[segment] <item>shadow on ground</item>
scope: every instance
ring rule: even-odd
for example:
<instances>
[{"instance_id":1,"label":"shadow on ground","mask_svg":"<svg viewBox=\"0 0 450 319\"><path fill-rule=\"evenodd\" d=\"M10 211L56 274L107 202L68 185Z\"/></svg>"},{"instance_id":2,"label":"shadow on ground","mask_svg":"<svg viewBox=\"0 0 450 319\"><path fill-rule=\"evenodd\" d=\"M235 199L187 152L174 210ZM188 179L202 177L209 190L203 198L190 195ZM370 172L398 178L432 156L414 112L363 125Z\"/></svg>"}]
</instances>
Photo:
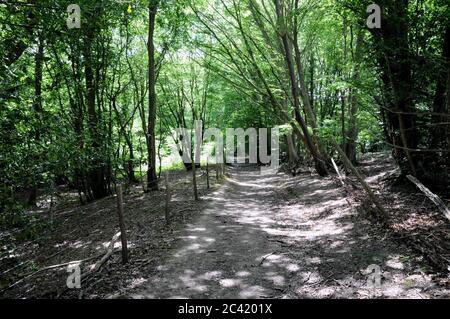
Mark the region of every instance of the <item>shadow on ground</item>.
<instances>
[{"instance_id":1,"label":"shadow on ground","mask_svg":"<svg viewBox=\"0 0 450 319\"><path fill-rule=\"evenodd\" d=\"M416 256L406 249L385 238L383 231L357 215L354 208L356 206L332 180L309 176L290 177L283 174L262 175L253 167L233 167L227 184L205 198L206 208L199 217L176 235L180 240L174 252L163 259L155 269L148 269L151 274L148 278L135 281L126 294L115 295L110 297L155 298L359 298L390 297L423 298L430 297L434 288L431 278L422 272ZM372 264L380 267L381 286L374 287L366 270Z\"/></svg>"}]
</instances>

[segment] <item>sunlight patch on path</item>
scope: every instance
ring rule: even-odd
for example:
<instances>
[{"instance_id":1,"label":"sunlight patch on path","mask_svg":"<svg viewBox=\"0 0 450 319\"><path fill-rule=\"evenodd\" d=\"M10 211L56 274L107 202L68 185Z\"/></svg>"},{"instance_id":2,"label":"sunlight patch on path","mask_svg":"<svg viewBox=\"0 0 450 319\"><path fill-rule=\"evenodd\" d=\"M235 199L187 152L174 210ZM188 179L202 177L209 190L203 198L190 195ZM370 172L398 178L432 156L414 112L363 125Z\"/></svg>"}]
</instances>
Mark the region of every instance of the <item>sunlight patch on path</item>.
<instances>
[{"instance_id":1,"label":"sunlight patch on path","mask_svg":"<svg viewBox=\"0 0 450 319\"><path fill-rule=\"evenodd\" d=\"M232 177L222 187L203 198L208 204L200 216L180 233L177 247L156 269L154 274L145 282L141 282L129 295L133 298L302 298L328 298L332 297L369 298L380 296L393 297L410 297L418 294L416 290L409 290L402 283L407 276L399 261L399 254L391 251L377 238L372 238L363 225L354 226L355 211L338 186L330 179L306 176L294 178L280 174L262 176L253 170L241 170L233 168ZM371 264L380 264L385 272L384 286L377 292L367 286L367 275L363 272Z\"/></svg>"}]
</instances>

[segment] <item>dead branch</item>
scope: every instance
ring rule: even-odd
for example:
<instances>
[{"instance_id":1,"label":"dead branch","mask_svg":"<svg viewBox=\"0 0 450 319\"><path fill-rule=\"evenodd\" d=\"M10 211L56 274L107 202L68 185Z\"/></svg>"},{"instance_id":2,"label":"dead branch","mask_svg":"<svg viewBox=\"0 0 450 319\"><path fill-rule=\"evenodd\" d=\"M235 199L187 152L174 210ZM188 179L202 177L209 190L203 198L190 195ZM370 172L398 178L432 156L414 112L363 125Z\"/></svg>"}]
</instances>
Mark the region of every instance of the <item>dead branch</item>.
<instances>
[{"instance_id":1,"label":"dead branch","mask_svg":"<svg viewBox=\"0 0 450 319\"><path fill-rule=\"evenodd\" d=\"M333 158L331 158L332 163L335 170L338 176L340 183L341 181L342 186L345 186L345 183L344 183L342 175L341 175L337 166Z\"/></svg>"},{"instance_id":2,"label":"dead branch","mask_svg":"<svg viewBox=\"0 0 450 319\"><path fill-rule=\"evenodd\" d=\"M43 268L37 271L32 272L25 275L19 280L5 288L1 290L0 289L0 293L2 293L16 286L24 281L41 273L45 271L63 267L66 266L74 264L80 264L87 261L95 259L101 256L102 255L97 255L95 256L81 260L68 262L50 266L46 267Z\"/></svg>"},{"instance_id":3,"label":"dead branch","mask_svg":"<svg viewBox=\"0 0 450 319\"><path fill-rule=\"evenodd\" d=\"M103 265L111 256L114 252L114 245L115 243L121 235L121 232L117 232L113 237L109 245L107 252L96 264L92 265L89 272L84 274L86 276L91 273L93 273L99 270ZM83 276L82 274L82 278L83 280Z\"/></svg>"},{"instance_id":4,"label":"dead branch","mask_svg":"<svg viewBox=\"0 0 450 319\"><path fill-rule=\"evenodd\" d=\"M382 215L384 221L388 221L388 215L387 213L375 195L370 187L365 181L364 179L348 158L345 153L339 146L335 140L331 140L333 145L340 155L344 163L351 172L355 175L359 182L363 187L371 200L374 203L378 210Z\"/></svg>"},{"instance_id":5,"label":"dead branch","mask_svg":"<svg viewBox=\"0 0 450 319\"><path fill-rule=\"evenodd\" d=\"M106 253L98 262L94 264L90 267L89 271L82 274L80 280L82 282L95 273L99 270L114 253L115 252L114 247L115 243L119 238L121 236L121 232L117 232L113 237L110 243L109 244L108 249ZM56 296L57 300L59 298L66 293L69 289L70 288L66 287Z\"/></svg>"},{"instance_id":6,"label":"dead branch","mask_svg":"<svg viewBox=\"0 0 450 319\"><path fill-rule=\"evenodd\" d=\"M277 252L272 252L268 254L264 256L263 256L259 264L260 265L262 265L267 258L275 254Z\"/></svg>"},{"instance_id":7,"label":"dead branch","mask_svg":"<svg viewBox=\"0 0 450 319\"><path fill-rule=\"evenodd\" d=\"M419 188L438 208L444 215L449 221L450 219L450 210L446 205L437 195L433 193L426 187L416 178L410 175L407 175L407 178Z\"/></svg>"}]
</instances>

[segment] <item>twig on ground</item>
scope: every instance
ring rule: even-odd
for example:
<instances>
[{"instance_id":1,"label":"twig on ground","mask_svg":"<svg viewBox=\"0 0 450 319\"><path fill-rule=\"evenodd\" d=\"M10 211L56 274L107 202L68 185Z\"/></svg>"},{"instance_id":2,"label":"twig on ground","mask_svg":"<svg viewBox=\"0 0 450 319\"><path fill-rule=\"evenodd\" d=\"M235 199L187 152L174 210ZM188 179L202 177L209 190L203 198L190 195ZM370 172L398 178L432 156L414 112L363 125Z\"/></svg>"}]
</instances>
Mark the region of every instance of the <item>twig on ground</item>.
<instances>
[{"instance_id":1,"label":"twig on ground","mask_svg":"<svg viewBox=\"0 0 450 319\"><path fill-rule=\"evenodd\" d=\"M266 259L272 255L273 255L277 252L273 252L264 256L263 257L260 262L259 265L260 266L263 264Z\"/></svg>"}]
</instances>

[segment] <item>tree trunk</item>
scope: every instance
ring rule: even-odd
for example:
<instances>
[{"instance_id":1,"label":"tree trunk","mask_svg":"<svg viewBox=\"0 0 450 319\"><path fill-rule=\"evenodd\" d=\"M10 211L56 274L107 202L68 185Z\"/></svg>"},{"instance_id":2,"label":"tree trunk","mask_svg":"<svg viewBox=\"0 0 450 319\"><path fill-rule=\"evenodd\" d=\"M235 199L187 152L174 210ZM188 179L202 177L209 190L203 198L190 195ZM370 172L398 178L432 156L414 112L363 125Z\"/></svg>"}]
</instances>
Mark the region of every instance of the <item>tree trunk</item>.
<instances>
[{"instance_id":1,"label":"tree trunk","mask_svg":"<svg viewBox=\"0 0 450 319\"><path fill-rule=\"evenodd\" d=\"M345 90L341 90L340 92L341 116L341 134L343 139L342 146L343 144L343 148L345 148L346 142L346 130L345 111L346 105L345 101L346 99L345 94Z\"/></svg>"},{"instance_id":2,"label":"tree trunk","mask_svg":"<svg viewBox=\"0 0 450 319\"><path fill-rule=\"evenodd\" d=\"M103 162L103 156L101 148L102 144L101 137L98 131L98 120L96 108L96 88L93 69L92 48L92 43L94 39L93 30L88 29L86 34L84 46L84 58L86 94L86 98L88 115L88 123L91 140L92 151L96 159L89 164L89 187L92 193L93 199L100 199L108 195L108 193L105 181L105 165Z\"/></svg>"},{"instance_id":3,"label":"tree trunk","mask_svg":"<svg viewBox=\"0 0 450 319\"><path fill-rule=\"evenodd\" d=\"M443 137L445 134L445 126L440 124L447 122L448 118L444 115L448 110L447 108L448 92L446 92L447 86L447 78L450 73L450 27L447 27L445 32L444 39L442 56L443 64L437 76L435 95L433 105L433 112L443 114L433 116L433 123L437 125L431 127L431 137L430 148L435 149L445 147L446 141Z\"/></svg>"},{"instance_id":4,"label":"tree trunk","mask_svg":"<svg viewBox=\"0 0 450 319\"><path fill-rule=\"evenodd\" d=\"M294 164L298 162L299 161L299 157L295 147L293 136L292 134L287 134L286 137L288 148L289 163Z\"/></svg>"},{"instance_id":5,"label":"tree trunk","mask_svg":"<svg viewBox=\"0 0 450 319\"><path fill-rule=\"evenodd\" d=\"M328 174L326 164L321 157L318 150L311 137L304 119L303 118L300 113L299 100L299 93L297 80L296 78L291 49L289 43L286 27L284 21L284 15L282 11L283 9L279 0L275 0L277 17L279 22L280 31L280 36L283 44L285 59L290 79L292 97L293 101L295 118L302 130L306 146L312 155L317 173L321 176L327 176Z\"/></svg>"},{"instance_id":6,"label":"tree trunk","mask_svg":"<svg viewBox=\"0 0 450 319\"><path fill-rule=\"evenodd\" d=\"M34 85L35 91L33 104L33 108L36 122L35 125L35 141L38 146L41 140L43 115L42 96L42 73L44 57L44 50L45 42L41 33L38 38L38 45L37 52L35 56L35 74ZM28 204L33 206L36 205L38 184L37 177L38 172L33 172L33 177L32 175L33 183L28 200ZM38 162L42 161L40 154L38 154L36 161Z\"/></svg>"},{"instance_id":7,"label":"tree trunk","mask_svg":"<svg viewBox=\"0 0 450 319\"><path fill-rule=\"evenodd\" d=\"M195 157L196 156L192 155L192 175L193 189L195 202L199 200L198 191L197 183L196 172L196 168Z\"/></svg>"},{"instance_id":8,"label":"tree trunk","mask_svg":"<svg viewBox=\"0 0 450 319\"><path fill-rule=\"evenodd\" d=\"M327 154L319 136L319 127L318 127L316 115L313 109L313 99L309 97L308 88L305 79L305 74L301 59L301 53L300 48L298 42L298 32L297 17L294 17L294 24L293 39L292 41L294 49L295 57L295 62L297 70L298 75L298 79L300 86L300 93L304 107L306 117L313 130L312 139L316 145L320 156L325 162L330 162L329 158L327 158ZM314 71L314 63L312 58L311 67L312 69L310 82L311 96L313 97L314 81L313 77ZM295 9L298 10L299 0L295 0ZM281 23L285 26L284 22Z\"/></svg>"},{"instance_id":9,"label":"tree trunk","mask_svg":"<svg viewBox=\"0 0 450 319\"><path fill-rule=\"evenodd\" d=\"M125 137L126 141L129 151L129 158L127 163L128 177L130 183L137 183L139 182L135 175L135 158L133 144L130 137L126 135Z\"/></svg>"},{"instance_id":10,"label":"tree trunk","mask_svg":"<svg viewBox=\"0 0 450 319\"><path fill-rule=\"evenodd\" d=\"M155 24L159 1L157 0L149 0L148 11L149 9L149 19L148 42L148 67L149 89L148 99L149 103L148 123L146 139L147 141L147 156L148 160L147 181L147 191L153 191L158 190L158 180L156 172L156 148L155 137L156 115L157 102L156 97L156 77L155 54L154 36L155 30Z\"/></svg>"},{"instance_id":11,"label":"tree trunk","mask_svg":"<svg viewBox=\"0 0 450 319\"><path fill-rule=\"evenodd\" d=\"M377 51L378 57L378 61L381 71L381 77L384 87L384 92L388 110L387 119L388 123L391 128L391 144L401 146L396 151L396 159L404 176L410 173L417 175L416 168L417 156L408 149L416 149L419 141L416 125L415 107L413 103L413 83L410 56L409 39L408 41L409 28L407 16L408 16L408 5L409 1L403 0L402 1L386 2L384 9L385 14L382 18L382 23L383 27L379 29L370 29L374 37L374 41Z\"/></svg>"},{"instance_id":12,"label":"tree trunk","mask_svg":"<svg viewBox=\"0 0 450 319\"><path fill-rule=\"evenodd\" d=\"M348 128L346 134L345 153L352 163L353 165L357 165L357 156L356 148L358 136L358 125L357 121L358 105L357 95L356 94L357 90L354 86L359 80L359 72L360 66L362 59L362 54L364 38L364 34L362 29L358 29L354 59L354 63L355 65L353 70L352 85L349 91L349 122Z\"/></svg>"}]
</instances>

